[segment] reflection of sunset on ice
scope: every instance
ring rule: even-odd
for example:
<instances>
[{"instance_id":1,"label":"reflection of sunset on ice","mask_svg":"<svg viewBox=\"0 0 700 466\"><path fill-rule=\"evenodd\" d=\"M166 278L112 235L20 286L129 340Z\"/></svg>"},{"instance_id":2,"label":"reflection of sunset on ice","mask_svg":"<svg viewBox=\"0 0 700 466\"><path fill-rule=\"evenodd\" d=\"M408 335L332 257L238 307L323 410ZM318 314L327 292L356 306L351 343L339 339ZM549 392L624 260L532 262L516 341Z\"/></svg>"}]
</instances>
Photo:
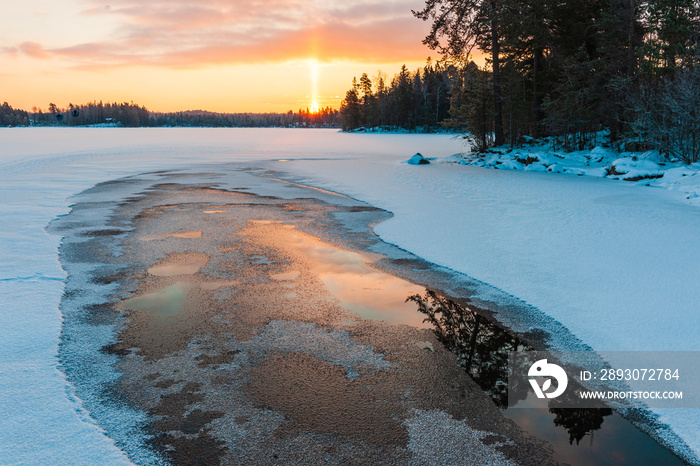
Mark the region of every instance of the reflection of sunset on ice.
<instances>
[{"instance_id":1,"label":"reflection of sunset on ice","mask_svg":"<svg viewBox=\"0 0 700 466\"><path fill-rule=\"evenodd\" d=\"M286 228L290 225L252 223L239 234L248 236L250 240L292 252L306 269L306 273L315 275L322 281L326 288L339 302L342 307L364 318L408 325L420 328L431 328L431 325L423 322L424 316L417 313L415 304L405 301L408 296L423 292L424 288L370 266L372 259L359 253L345 250L324 242L317 238L295 229Z\"/></svg>"}]
</instances>

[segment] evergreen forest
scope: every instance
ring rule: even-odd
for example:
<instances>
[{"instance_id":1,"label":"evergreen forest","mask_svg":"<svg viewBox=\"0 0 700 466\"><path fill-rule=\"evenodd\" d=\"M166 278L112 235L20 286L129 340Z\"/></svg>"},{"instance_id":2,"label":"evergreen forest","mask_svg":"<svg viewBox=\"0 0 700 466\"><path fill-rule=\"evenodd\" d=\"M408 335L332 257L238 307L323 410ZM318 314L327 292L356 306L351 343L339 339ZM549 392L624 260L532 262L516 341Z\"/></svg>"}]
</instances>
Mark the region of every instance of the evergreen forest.
<instances>
[{"instance_id":1,"label":"evergreen forest","mask_svg":"<svg viewBox=\"0 0 700 466\"><path fill-rule=\"evenodd\" d=\"M464 130L478 151L505 144L516 145L545 137L566 151L584 150L604 141L621 151L657 150L668 157L691 163L700 160L700 2L691 0L426 0L424 8L412 14L432 25L424 43L439 54L441 59L412 72L404 67L389 82L381 73L373 78L364 73L347 92L341 106L341 126L350 131L378 128L392 130L433 131L437 128Z\"/></svg>"}]
</instances>

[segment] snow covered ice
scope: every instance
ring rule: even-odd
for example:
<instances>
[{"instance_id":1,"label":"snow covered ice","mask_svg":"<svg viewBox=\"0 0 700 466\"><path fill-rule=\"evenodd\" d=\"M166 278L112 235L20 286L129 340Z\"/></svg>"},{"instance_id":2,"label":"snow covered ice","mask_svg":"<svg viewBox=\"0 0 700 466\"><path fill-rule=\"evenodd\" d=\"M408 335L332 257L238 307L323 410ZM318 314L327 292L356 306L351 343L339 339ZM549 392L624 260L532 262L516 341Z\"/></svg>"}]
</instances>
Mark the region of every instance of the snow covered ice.
<instances>
[{"instance_id":1,"label":"snow covered ice","mask_svg":"<svg viewBox=\"0 0 700 466\"><path fill-rule=\"evenodd\" d=\"M345 194L392 212L395 216L374 229L385 240L435 263L469 275L528 303L562 323L579 339L596 350L699 350L700 303L700 206L694 205L700 192L700 167L660 166L656 160L645 163L607 153L573 154L571 164L543 150L526 164L511 156L495 154L473 166L436 160L419 168L402 162L416 152L456 163L463 159L452 156L465 150L460 141L445 135L339 133L335 130L229 129L16 128L0 130L0 214L3 224L0 236L0 305L2 320L0 379L3 436L0 440L0 463L119 464L129 461L90 419L61 373L56 356L62 320L58 309L65 276L56 257L60 238L44 232L48 222L68 211L71 196L102 181L149 171L230 162L271 161L265 165L296 181ZM700 452L699 410L659 411L660 415L696 452ZM616 166L617 177L642 179L634 182L609 179L609 166Z\"/></svg>"}]
</instances>

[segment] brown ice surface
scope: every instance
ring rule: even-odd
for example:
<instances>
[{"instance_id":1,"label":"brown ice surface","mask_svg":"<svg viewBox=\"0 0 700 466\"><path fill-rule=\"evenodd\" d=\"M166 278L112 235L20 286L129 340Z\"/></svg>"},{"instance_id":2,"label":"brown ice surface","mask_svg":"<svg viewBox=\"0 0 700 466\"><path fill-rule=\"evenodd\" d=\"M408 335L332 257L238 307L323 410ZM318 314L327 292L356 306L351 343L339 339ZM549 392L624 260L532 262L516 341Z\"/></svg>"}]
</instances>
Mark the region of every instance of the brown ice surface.
<instances>
[{"instance_id":1,"label":"brown ice surface","mask_svg":"<svg viewBox=\"0 0 700 466\"><path fill-rule=\"evenodd\" d=\"M532 438L507 418L457 363L455 356L443 347L408 296L425 292L425 286L382 270L380 263L386 256L366 247L379 241L370 230L349 232L335 214L373 216L376 223L387 214L367 206L336 205L313 197L289 199L172 183L163 185L125 204L120 214L130 217L130 232L120 241L121 259L131 271L118 278L130 296L115 303L114 312L124 313L115 342L104 350L118 357L119 378L108 392L147 415L148 448L175 464L555 464L548 446Z\"/></svg>"}]
</instances>

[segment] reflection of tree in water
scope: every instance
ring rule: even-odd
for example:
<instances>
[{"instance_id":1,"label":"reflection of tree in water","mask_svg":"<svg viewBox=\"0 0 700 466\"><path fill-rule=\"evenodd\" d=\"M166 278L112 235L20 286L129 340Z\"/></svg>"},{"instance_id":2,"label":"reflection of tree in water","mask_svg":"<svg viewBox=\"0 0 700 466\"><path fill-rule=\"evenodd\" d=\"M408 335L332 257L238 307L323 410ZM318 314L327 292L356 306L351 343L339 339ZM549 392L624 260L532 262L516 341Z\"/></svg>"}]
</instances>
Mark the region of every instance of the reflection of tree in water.
<instances>
[{"instance_id":1,"label":"reflection of tree in water","mask_svg":"<svg viewBox=\"0 0 700 466\"><path fill-rule=\"evenodd\" d=\"M604 417L611 415L613 411L609 408L582 408L578 409L570 408L562 408L550 407L549 411L555 415L554 424L565 428L569 435L569 443L573 444L574 440L578 445L585 435L601 428L604 421Z\"/></svg>"},{"instance_id":2,"label":"reflection of tree in water","mask_svg":"<svg viewBox=\"0 0 700 466\"><path fill-rule=\"evenodd\" d=\"M612 409L608 408L600 401L593 401L601 407L593 408L582 408L576 409L559 407L569 405L570 406L576 403L579 389L567 390L562 396L549 400L549 410L554 416L554 425L565 428L569 436L569 443L573 444L575 440L577 446L583 438L590 433L601 428L605 417L612 415Z\"/></svg>"},{"instance_id":3,"label":"reflection of tree in water","mask_svg":"<svg viewBox=\"0 0 700 466\"><path fill-rule=\"evenodd\" d=\"M450 351L456 355L459 363L472 377L475 381L494 401L500 407L504 408L508 406L508 356L510 351L520 351L532 349L519 339L495 324L487 318L464 306L431 290L426 290L425 298L418 295L409 296L406 301L414 301L418 306L418 311L426 315L425 321L432 323L434 327L433 331L441 343ZM524 399L527 394L525 386L523 396L519 399Z\"/></svg>"},{"instance_id":4,"label":"reflection of tree in water","mask_svg":"<svg viewBox=\"0 0 700 466\"><path fill-rule=\"evenodd\" d=\"M457 357L459 363L500 408L508 408L508 360L509 352L532 351L532 347L482 315L446 297L438 295L435 291L427 290L425 296L415 295L409 296L406 300L415 302L418 306L418 311L426 315L424 321L429 322L434 326L433 331L440 342ZM578 444L585 435L601 427L605 417L613 413L609 408L560 408L555 406L563 404L563 399L550 400L550 411L554 416L554 424L567 430L571 445L574 441ZM526 399L530 388L524 376L514 379L521 382L511 387L516 392L510 396L512 402ZM524 362L525 366L516 371L520 374L526 374L530 363Z\"/></svg>"}]
</instances>

